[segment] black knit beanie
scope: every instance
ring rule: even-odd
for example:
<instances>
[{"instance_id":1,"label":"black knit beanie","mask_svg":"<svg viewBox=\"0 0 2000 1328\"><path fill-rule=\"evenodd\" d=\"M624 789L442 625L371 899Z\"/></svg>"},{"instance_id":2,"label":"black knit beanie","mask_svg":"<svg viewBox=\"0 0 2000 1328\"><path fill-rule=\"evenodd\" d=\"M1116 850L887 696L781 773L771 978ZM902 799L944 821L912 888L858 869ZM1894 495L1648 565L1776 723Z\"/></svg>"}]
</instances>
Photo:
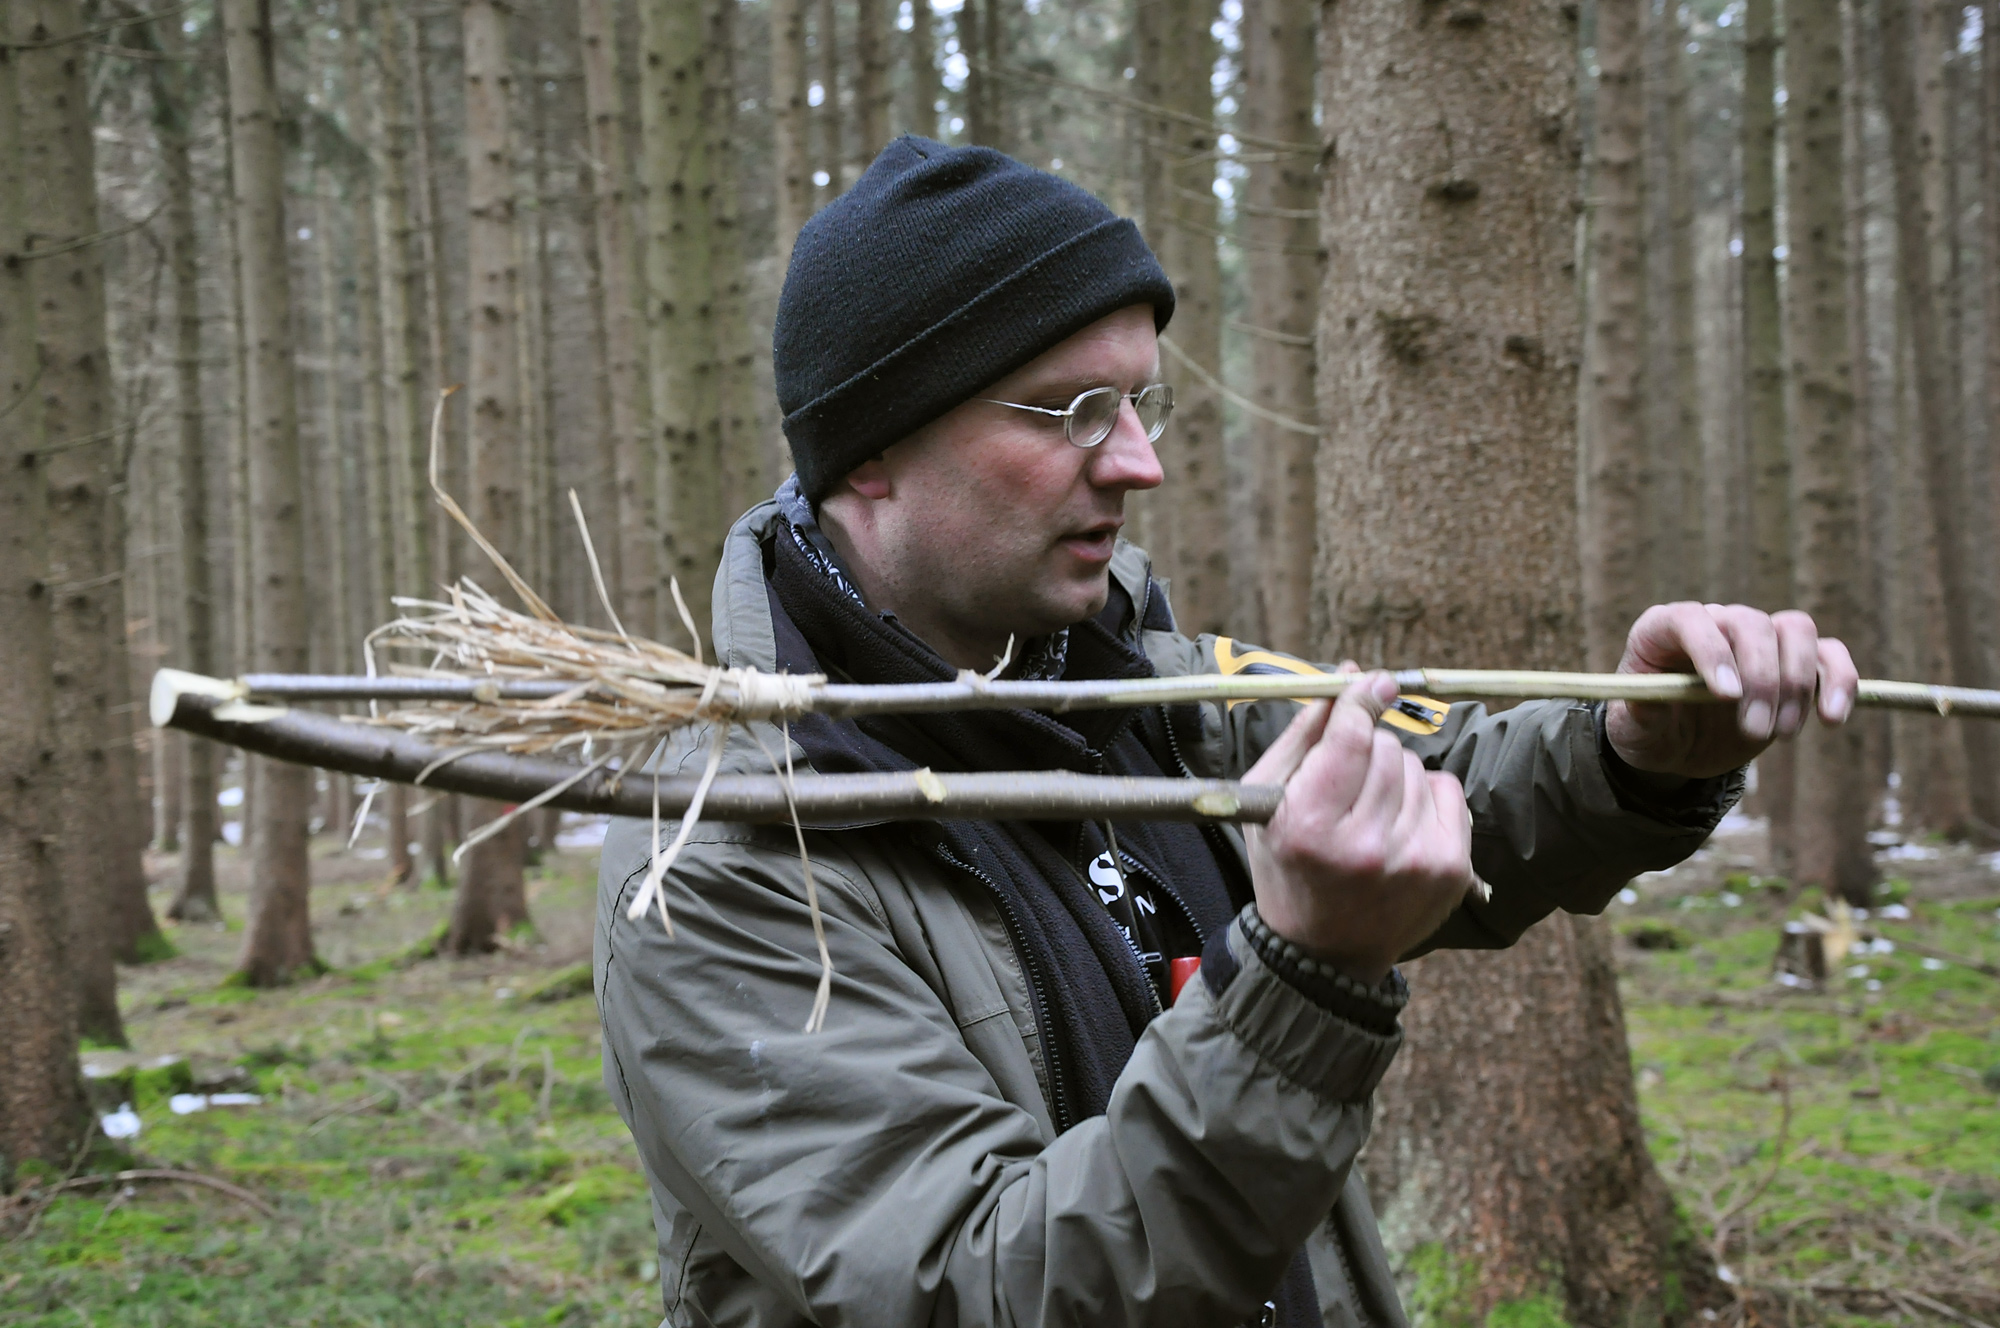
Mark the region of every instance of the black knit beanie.
<instances>
[{"instance_id":1,"label":"black knit beanie","mask_svg":"<svg viewBox=\"0 0 2000 1328\"><path fill-rule=\"evenodd\" d=\"M855 185L806 223L797 239L776 314L773 343L776 391L802 492L815 505L851 470L1083 328L1123 307L1150 303L1163 330L1175 307L1173 287L1134 224L1073 183L985 147L954 148L913 135L892 141Z\"/></svg>"}]
</instances>

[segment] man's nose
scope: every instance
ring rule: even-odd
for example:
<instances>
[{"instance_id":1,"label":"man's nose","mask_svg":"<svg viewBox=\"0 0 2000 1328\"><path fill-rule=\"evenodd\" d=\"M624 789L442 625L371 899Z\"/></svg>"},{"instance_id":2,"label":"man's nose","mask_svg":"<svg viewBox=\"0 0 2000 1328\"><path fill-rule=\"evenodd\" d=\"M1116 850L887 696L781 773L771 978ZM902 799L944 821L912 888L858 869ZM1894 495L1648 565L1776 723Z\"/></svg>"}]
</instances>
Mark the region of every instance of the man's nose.
<instances>
[{"instance_id":1,"label":"man's nose","mask_svg":"<svg viewBox=\"0 0 2000 1328\"><path fill-rule=\"evenodd\" d=\"M1130 399L1121 402L1118 419L1111 432L1091 453L1088 473L1092 486L1105 489L1142 490L1158 487L1165 478L1158 457Z\"/></svg>"}]
</instances>

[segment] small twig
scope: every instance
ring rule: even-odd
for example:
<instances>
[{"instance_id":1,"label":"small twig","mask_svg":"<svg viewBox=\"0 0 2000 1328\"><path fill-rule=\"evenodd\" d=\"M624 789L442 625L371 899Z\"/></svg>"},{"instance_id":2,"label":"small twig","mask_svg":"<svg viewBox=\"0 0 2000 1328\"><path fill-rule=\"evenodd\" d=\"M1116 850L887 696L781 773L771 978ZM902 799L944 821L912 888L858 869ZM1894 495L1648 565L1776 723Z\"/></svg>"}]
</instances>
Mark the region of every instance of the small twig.
<instances>
[{"instance_id":1,"label":"small twig","mask_svg":"<svg viewBox=\"0 0 2000 1328\"><path fill-rule=\"evenodd\" d=\"M0 42L0 49L25 50L38 50L49 49L80 41L87 41L127 27L136 26L176 15L192 7L197 0L183 0L150 12L133 14L67 35L23 42Z\"/></svg>"},{"instance_id":2,"label":"small twig","mask_svg":"<svg viewBox=\"0 0 2000 1328\"><path fill-rule=\"evenodd\" d=\"M1792 1115L1792 1104L1788 1077L1781 1073L1776 1077L1781 1097L1781 1115L1775 1143L1773 1162L1763 1177L1746 1196L1731 1203L1730 1207L1716 1218L1712 1254L1717 1263L1722 1262L1730 1223L1766 1193L1787 1162L1786 1152Z\"/></svg>"},{"instance_id":3,"label":"small twig","mask_svg":"<svg viewBox=\"0 0 2000 1328\"><path fill-rule=\"evenodd\" d=\"M77 237L46 249L31 248L5 257L10 261L25 262L57 256L110 241L147 226L160 212L164 206L163 201L143 217L109 229Z\"/></svg>"},{"instance_id":4,"label":"small twig","mask_svg":"<svg viewBox=\"0 0 2000 1328\"><path fill-rule=\"evenodd\" d=\"M1971 958L1917 941L1908 940L1900 936L1891 936L1892 940L1898 945L1920 955L1940 960L1963 967L1986 976L2000 978L2000 966Z\"/></svg>"},{"instance_id":5,"label":"small twig","mask_svg":"<svg viewBox=\"0 0 2000 1328\"><path fill-rule=\"evenodd\" d=\"M15 1238L25 1240L37 1229L42 1218L55 1197L77 1173L95 1139L96 1127L94 1121L92 1128L84 1133L61 1180L57 1185L41 1191L24 1227Z\"/></svg>"},{"instance_id":6,"label":"small twig","mask_svg":"<svg viewBox=\"0 0 2000 1328\"><path fill-rule=\"evenodd\" d=\"M254 1209L264 1216L274 1220L279 1216L276 1209L250 1191L226 1181L195 1172L176 1169L137 1169L105 1174L81 1176L66 1180L53 1187L53 1191L77 1190L112 1183L122 1184L136 1182L172 1182L194 1184L216 1190Z\"/></svg>"}]
</instances>

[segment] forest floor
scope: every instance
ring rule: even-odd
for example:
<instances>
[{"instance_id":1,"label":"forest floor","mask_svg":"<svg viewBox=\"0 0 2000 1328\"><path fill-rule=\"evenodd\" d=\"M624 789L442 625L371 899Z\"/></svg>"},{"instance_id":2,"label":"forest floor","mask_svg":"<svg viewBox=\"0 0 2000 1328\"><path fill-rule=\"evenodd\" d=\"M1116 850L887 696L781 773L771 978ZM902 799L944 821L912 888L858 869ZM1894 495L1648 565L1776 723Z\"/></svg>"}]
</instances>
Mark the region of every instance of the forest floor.
<instances>
[{"instance_id":1,"label":"forest floor","mask_svg":"<svg viewBox=\"0 0 2000 1328\"><path fill-rule=\"evenodd\" d=\"M224 926L168 928L179 956L121 972L127 1028L139 1057L184 1056L187 1069L141 1070L132 1085L140 1134L86 1162L86 1173L128 1167L182 1169L240 1185L275 1208L273 1220L232 1196L191 1183L142 1181L67 1192L0 1236L0 1321L17 1325L654 1325L661 1309L649 1208L632 1146L600 1082L599 1039L587 974L596 855L586 847L550 854L530 877L536 932L509 952L471 961L412 958L447 916L445 892L387 889L383 860L317 844L314 932L329 974L276 992L225 987L245 910L241 861L223 854ZM1824 988L1779 986L1770 966L1783 922L1811 903L1751 877L1759 835L1733 824L1682 869L1641 879L1611 910L1642 1105L1653 1149L1690 1222L1747 1297L1748 1322L2000 1324L2000 981L1915 947L2000 964L2000 860L1950 846L1890 847L1882 863L1903 918L1865 923L1900 945L1850 958ZM172 1092L248 1090L262 1101L177 1115Z\"/></svg>"}]
</instances>

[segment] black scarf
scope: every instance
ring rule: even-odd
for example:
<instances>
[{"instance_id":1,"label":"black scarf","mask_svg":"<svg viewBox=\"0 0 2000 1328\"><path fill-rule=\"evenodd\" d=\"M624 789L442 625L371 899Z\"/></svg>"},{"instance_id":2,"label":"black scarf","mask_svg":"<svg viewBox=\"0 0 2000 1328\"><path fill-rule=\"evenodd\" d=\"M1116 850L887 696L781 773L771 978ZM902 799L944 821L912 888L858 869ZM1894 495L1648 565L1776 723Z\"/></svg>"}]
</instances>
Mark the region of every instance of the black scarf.
<instances>
[{"instance_id":1,"label":"black scarf","mask_svg":"<svg viewBox=\"0 0 2000 1328\"><path fill-rule=\"evenodd\" d=\"M914 824L913 831L932 854L991 893L1006 922L1032 988L1057 1130L1104 1112L1114 1083L1161 1003L1132 948L1077 867L1105 844L1102 828L1092 824L946 821ZM810 715L792 722L791 733L820 773L910 770L924 765L941 771L1052 770L1135 776L1184 774L1175 743L1192 740L1199 717L1192 706L1090 711L1062 718L1026 711L952 712L839 720ZM795 673L823 672L858 682L893 683L951 680L955 671L920 639L857 601L782 534L766 544L766 568L780 670ZM1120 851L1153 878L1180 912L1195 948L1228 924L1249 896L1249 883L1212 828L1173 822L1127 822L1114 827ZM1071 679L1153 677L1150 661L1119 634L1135 610L1116 585L1106 613L1071 627L1062 676ZM1301 1251L1277 1291L1278 1325L1319 1325L1311 1278Z\"/></svg>"}]
</instances>

